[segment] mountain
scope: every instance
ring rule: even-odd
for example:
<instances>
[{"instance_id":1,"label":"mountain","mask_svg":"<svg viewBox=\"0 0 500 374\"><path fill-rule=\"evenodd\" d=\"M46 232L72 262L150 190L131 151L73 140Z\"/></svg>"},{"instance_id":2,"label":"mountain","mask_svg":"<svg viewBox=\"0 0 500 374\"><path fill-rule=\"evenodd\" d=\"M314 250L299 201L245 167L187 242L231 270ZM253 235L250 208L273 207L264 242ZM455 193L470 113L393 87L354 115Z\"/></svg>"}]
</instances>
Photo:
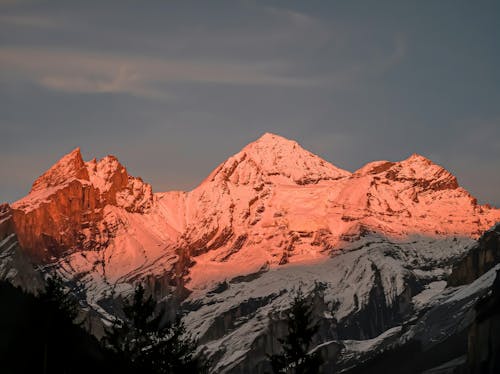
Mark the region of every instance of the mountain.
<instances>
[{"instance_id":1,"label":"mountain","mask_svg":"<svg viewBox=\"0 0 500 374\"><path fill-rule=\"evenodd\" d=\"M169 306L171 313L182 312L187 325L203 345L205 352L213 359L215 372L258 372L266 369L266 355L279 349L278 338L287 331L280 317L290 303L291 291L300 284L313 301L322 327L316 343L330 357L340 354L340 341L365 341L400 325L446 289L446 281L453 268L468 252L483 232L500 220L500 210L481 205L445 169L420 155L413 155L400 162L378 161L369 163L353 173L341 169L302 148L298 143L273 134L265 134L220 165L196 188L189 192L175 191L153 194L152 187L140 178L131 176L114 156L84 162L79 149L73 150L37 179L26 197L2 209L9 212L9 225L0 244L1 264L19 274L57 273L67 280L89 310L103 320L113 319L115 299L130 293L135 282L144 282L155 297ZM19 265L12 260L12 241L18 242L15 254L28 259L34 266Z\"/></svg>"},{"instance_id":2,"label":"mountain","mask_svg":"<svg viewBox=\"0 0 500 374\"><path fill-rule=\"evenodd\" d=\"M456 263L448 279L447 285L439 292L429 292L434 287L431 283L424 292L414 297L416 308L414 313L400 325L390 329L375 338L363 341L351 340L344 340L344 352L337 364L344 374L383 372L387 374L395 373L496 373L500 368L500 361L497 354L499 345L498 332L500 328L500 263L493 261L500 251L500 223L483 234L467 254ZM486 262L481 261L479 266L473 263L481 256Z\"/></svg>"}]
</instances>

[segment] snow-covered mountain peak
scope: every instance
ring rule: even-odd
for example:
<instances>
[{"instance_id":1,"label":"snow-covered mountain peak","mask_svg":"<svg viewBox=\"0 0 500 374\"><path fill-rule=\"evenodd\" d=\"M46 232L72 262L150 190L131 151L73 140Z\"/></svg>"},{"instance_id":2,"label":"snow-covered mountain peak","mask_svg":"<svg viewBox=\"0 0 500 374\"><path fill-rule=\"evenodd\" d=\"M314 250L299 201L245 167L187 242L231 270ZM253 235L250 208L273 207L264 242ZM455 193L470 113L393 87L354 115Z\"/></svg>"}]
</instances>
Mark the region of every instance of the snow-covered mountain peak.
<instances>
[{"instance_id":1,"label":"snow-covered mountain peak","mask_svg":"<svg viewBox=\"0 0 500 374\"><path fill-rule=\"evenodd\" d=\"M33 192L60 185L73 179L79 179L88 180L89 177L83 160L81 155L80 148L75 148L74 150L64 156L34 182L31 191Z\"/></svg>"},{"instance_id":2,"label":"snow-covered mountain peak","mask_svg":"<svg viewBox=\"0 0 500 374\"><path fill-rule=\"evenodd\" d=\"M89 180L93 187L99 190L101 201L105 204L109 204L125 208L130 211L139 212L143 212L150 208L153 199L153 195L151 186L138 177L134 177L129 175L126 169L114 155L108 155L99 160L94 159L85 163L89 176Z\"/></svg>"},{"instance_id":3,"label":"snow-covered mountain peak","mask_svg":"<svg viewBox=\"0 0 500 374\"><path fill-rule=\"evenodd\" d=\"M286 290L304 282L310 290L320 285L325 297L322 308L338 322L340 333L373 336L387 328L385 320L401 318L399 310L410 307L409 301L425 286L443 282L452 263L480 233L500 220L500 210L479 205L467 191L459 187L455 177L444 168L417 153L399 162L377 161L367 164L352 174L335 166L302 148L298 143L274 134L266 133L220 165L203 183L188 193L175 191L153 194L150 185L129 174L114 155L84 162L78 148L66 155L36 181L30 194L9 207L0 207L0 238L5 237L4 244L12 247L16 234L19 250L71 282L94 311L103 316L108 316L111 297L128 293L136 282L144 282L156 297L176 305L190 295L185 304L188 315L186 321L218 363L217 373L224 363L246 354L273 325L271 311L285 310L290 301ZM374 314L380 315L379 322L361 328L359 322Z\"/></svg>"},{"instance_id":4,"label":"snow-covered mountain peak","mask_svg":"<svg viewBox=\"0 0 500 374\"><path fill-rule=\"evenodd\" d=\"M348 177L351 173L335 166L301 147L298 143L275 134L267 133L246 146L238 153L219 166L206 180L214 181L220 178L231 181L236 184L248 184L249 179L256 178L275 184L293 184L300 185L315 184L321 181L332 180Z\"/></svg>"},{"instance_id":5,"label":"snow-covered mountain peak","mask_svg":"<svg viewBox=\"0 0 500 374\"><path fill-rule=\"evenodd\" d=\"M413 153L406 159L407 161L416 162L423 162L432 163L432 161L426 157L422 155L417 153Z\"/></svg>"},{"instance_id":6,"label":"snow-covered mountain peak","mask_svg":"<svg viewBox=\"0 0 500 374\"><path fill-rule=\"evenodd\" d=\"M429 168L429 167L436 168L444 169L444 168L438 165L428 158L422 155L414 153L407 158L399 162L403 167L410 168L416 171L423 170Z\"/></svg>"},{"instance_id":7,"label":"snow-covered mountain peak","mask_svg":"<svg viewBox=\"0 0 500 374\"><path fill-rule=\"evenodd\" d=\"M352 175L355 177L361 177L370 175L377 176L377 180L383 180L395 186L398 183L404 183L410 186L419 188L420 190L433 191L448 189L457 189L459 186L455 176L441 166L435 163L429 159L419 154L414 154L406 159L398 162L380 161L370 162L358 170Z\"/></svg>"},{"instance_id":8,"label":"snow-covered mountain peak","mask_svg":"<svg viewBox=\"0 0 500 374\"><path fill-rule=\"evenodd\" d=\"M12 204L18 237L23 248L38 260L45 261L52 256L57 256L70 251L102 248L107 246L110 236L115 234L118 229L127 225L126 219L118 217L121 213L144 213L152 207L154 198L151 186L138 178L129 176L126 170L114 156L107 156L100 160L94 159L86 163L83 161L79 147L63 157L46 172L36 180L31 191L28 195Z\"/></svg>"},{"instance_id":9,"label":"snow-covered mountain peak","mask_svg":"<svg viewBox=\"0 0 500 374\"><path fill-rule=\"evenodd\" d=\"M265 157L270 157L274 159L278 159L282 157L285 152L287 156L290 156L289 151L294 150L299 150L304 151L296 141L290 140L275 134L266 133L255 141L250 143L241 150L243 152L257 159Z\"/></svg>"},{"instance_id":10,"label":"snow-covered mountain peak","mask_svg":"<svg viewBox=\"0 0 500 374\"><path fill-rule=\"evenodd\" d=\"M258 153L276 153L280 154L287 150L292 149L301 148L299 144L294 140L288 139L279 135L271 133L265 133L256 140L248 144L243 148L251 154L252 150Z\"/></svg>"},{"instance_id":11,"label":"snow-covered mountain peak","mask_svg":"<svg viewBox=\"0 0 500 374\"><path fill-rule=\"evenodd\" d=\"M451 189L455 189L459 187L458 183L455 176L441 166L422 156L414 153L412 156L396 164L387 175L388 178L394 180L414 180L423 187L433 190Z\"/></svg>"},{"instance_id":12,"label":"snow-covered mountain peak","mask_svg":"<svg viewBox=\"0 0 500 374\"><path fill-rule=\"evenodd\" d=\"M113 187L117 187L120 189L126 186L128 182L128 175L125 168L118 160L115 156L109 155L99 160L94 159L86 163L86 167L88 171L91 183L100 190L101 194L108 192Z\"/></svg>"},{"instance_id":13,"label":"snow-covered mountain peak","mask_svg":"<svg viewBox=\"0 0 500 374\"><path fill-rule=\"evenodd\" d=\"M115 156L109 155L99 160L95 159L84 163L79 147L64 156L35 181L29 194L13 204L14 208L22 209L26 211L37 208L41 204L53 200L57 194L63 196L74 193L75 189L79 191L83 187L89 190L89 195L95 202L91 205L103 207L108 204L125 208L130 211L143 212L149 208L153 199L152 189L150 185L143 182L141 178L133 177L128 174L126 169Z\"/></svg>"}]
</instances>

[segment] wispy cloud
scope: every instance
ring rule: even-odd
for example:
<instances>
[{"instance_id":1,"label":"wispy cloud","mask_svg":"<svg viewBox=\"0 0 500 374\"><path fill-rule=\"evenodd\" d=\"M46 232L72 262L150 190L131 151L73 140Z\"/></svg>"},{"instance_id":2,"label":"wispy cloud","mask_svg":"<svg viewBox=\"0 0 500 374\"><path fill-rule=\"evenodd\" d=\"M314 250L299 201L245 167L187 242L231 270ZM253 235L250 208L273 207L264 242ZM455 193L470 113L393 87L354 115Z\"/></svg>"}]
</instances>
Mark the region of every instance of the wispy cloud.
<instances>
[{"instance_id":1,"label":"wispy cloud","mask_svg":"<svg viewBox=\"0 0 500 374\"><path fill-rule=\"evenodd\" d=\"M306 77L294 74L294 61L282 61L272 60L260 62L229 61L225 60L220 61L197 59L178 59L116 54L65 49L45 48L7 47L0 48L0 68L5 72L15 72L49 89L71 92L86 93L123 93L141 97L165 99L171 95L168 91L168 84L186 82L203 84L210 83L214 84L260 86L305 87L328 85L341 87L367 75L382 73L399 63L405 57L406 45L403 38L396 37L393 49L368 61L363 61L325 75L321 74L313 74ZM297 22L311 22L301 19Z\"/></svg>"},{"instance_id":2,"label":"wispy cloud","mask_svg":"<svg viewBox=\"0 0 500 374\"><path fill-rule=\"evenodd\" d=\"M180 82L209 83L236 85L300 86L310 84L307 80L286 76L281 73L286 68L286 64L277 62L257 63L202 61L136 56L123 56L115 54L97 53L46 48L38 49L14 47L10 48L0 48L0 66L4 72L8 71L20 73L27 79L31 79L48 88L70 92L123 93L139 96L162 98L169 97L160 87L169 83Z\"/></svg>"},{"instance_id":3,"label":"wispy cloud","mask_svg":"<svg viewBox=\"0 0 500 374\"><path fill-rule=\"evenodd\" d=\"M33 28L27 32L39 32L34 28L43 28L39 34L44 41L36 47L20 46L14 40L12 46L0 47L0 67L4 76L10 75L33 81L50 90L81 93L116 93L156 99L166 99L173 96L170 87L174 83L185 83L277 87L327 87L345 89L368 76L382 73L399 62L404 56L406 47L403 38L396 38L394 50L381 50L362 60L355 59L347 64L350 52L344 53L342 46L356 44L348 32L340 30L332 22L290 9L250 3L244 3L242 15L257 21L236 26L230 22L223 25L200 22L187 29L172 18L168 32L157 32L155 26L145 25L140 32L129 33L122 22L113 27L98 17L94 21L74 15L63 7L59 12L37 14L20 12L13 14L0 15L0 23L18 28ZM316 56L325 52L337 63L326 65ZM58 28L58 33L42 32ZM49 35L55 40L45 39L44 35Z\"/></svg>"}]
</instances>

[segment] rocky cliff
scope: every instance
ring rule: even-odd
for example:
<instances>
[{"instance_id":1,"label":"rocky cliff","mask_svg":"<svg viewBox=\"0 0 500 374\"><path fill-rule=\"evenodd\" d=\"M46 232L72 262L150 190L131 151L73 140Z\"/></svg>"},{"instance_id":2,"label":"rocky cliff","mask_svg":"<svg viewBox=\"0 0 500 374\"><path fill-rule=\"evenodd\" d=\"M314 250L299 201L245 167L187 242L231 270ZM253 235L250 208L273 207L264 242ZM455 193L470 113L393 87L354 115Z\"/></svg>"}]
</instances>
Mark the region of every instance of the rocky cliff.
<instances>
[{"instance_id":1,"label":"rocky cliff","mask_svg":"<svg viewBox=\"0 0 500 374\"><path fill-rule=\"evenodd\" d=\"M464 258L459 261L453 266L453 270L448 280L448 284L451 286L457 286L470 283L488 271L500 262L500 223L485 232L478 242L467 254Z\"/></svg>"},{"instance_id":2,"label":"rocky cliff","mask_svg":"<svg viewBox=\"0 0 500 374\"><path fill-rule=\"evenodd\" d=\"M150 186L143 183L140 179L129 176L123 166L114 157L109 156L98 162L94 160L84 164L79 149L75 149L59 161L35 181L28 196L13 204L13 218L19 240L23 249L32 258L41 262L46 262L59 257L72 250L94 250L107 246L114 233L114 227L107 224L104 219L104 208L109 205L118 206L132 212L143 212L150 207L153 198Z\"/></svg>"},{"instance_id":3,"label":"rocky cliff","mask_svg":"<svg viewBox=\"0 0 500 374\"><path fill-rule=\"evenodd\" d=\"M0 280L8 281L14 285L32 293L36 293L44 287L43 277L37 270L31 260L20 247L15 230L14 221L12 215L12 210L8 204L0 204Z\"/></svg>"},{"instance_id":4,"label":"rocky cliff","mask_svg":"<svg viewBox=\"0 0 500 374\"><path fill-rule=\"evenodd\" d=\"M486 373L491 374L500 372L500 355L499 357L500 348L500 270L498 270L490 293L483 298L476 304L475 309L476 315L473 323L469 329L468 336L468 351L466 367L469 373Z\"/></svg>"},{"instance_id":5,"label":"rocky cliff","mask_svg":"<svg viewBox=\"0 0 500 374\"><path fill-rule=\"evenodd\" d=\"M266 353L275 350L280 329L279 315L290 304L290 293L299 283L312 295L318 284L322 285L321 297L315 301L321 311L318 316L326 331L317 341L322 350L338 353L337 339L364 341L372 339L404 323L443 291L454 263L462 258L477 237L500 219L500 210L478 204L447 170L418 154L398 162L380 161L370 163L352 173L337 167L302 148L298 143L273 134L265 134L220 165L196 188L188 192L177 191L153 193L150 185L130 175L114 156L84 162L79 149L72 151L36 180L28 196L12 204L11 219L0 232L14 232L20 245L14 250L38 264L44 272L58 273L78 292L78 296L101 318L113 318L115 298L130 293L135 282L144 282L157 299L167 303L176 312L184 312L186 324L201 341L207 354L213 359L215 372L250 372L253 364L265 369ZM490 268L492 255L487 251L476 260L481 274ZM461 270L458 265L450 281L459 284L476 270Z\"/></svg>"},{"instance_id":6,"label":"rocky cliff","mask_svg":"<svg viewBox=\"0 0 500 374\"><path fill-rule=\"evenodd\" d=\"M426 296L426 290L418 294L412 299L413 311L397 326L370 340L344 341L346 348L339 357L333 358L345 373L417 373L435 374L442 373L497 373L499 366L497 356L500 313L498 293L500 284L500 271L498 262L489 264L488 269L481 267L484 262L477 262L478 254L488 252L492 255L500 252L498 225L488 230L458 261L449 278L454 280L461 279L464 283L445 286L445 282L441 282L443 288ZM468 278L463 277L464 273Z\"/></svg>"}]
</instances>

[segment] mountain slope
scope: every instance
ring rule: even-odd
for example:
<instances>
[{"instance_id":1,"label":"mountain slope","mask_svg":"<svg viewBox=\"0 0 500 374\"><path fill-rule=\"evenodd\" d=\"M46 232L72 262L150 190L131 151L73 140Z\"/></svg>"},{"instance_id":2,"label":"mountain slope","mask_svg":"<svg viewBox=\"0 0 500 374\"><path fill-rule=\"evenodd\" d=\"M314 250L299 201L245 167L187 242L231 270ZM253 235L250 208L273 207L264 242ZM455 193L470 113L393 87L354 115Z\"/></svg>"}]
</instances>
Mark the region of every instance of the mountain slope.
<instances>
[{"instance_id":1,"label":"mountain slope","mask_svg":"<svg viewBox=\"0 0 500 374\"><path fill-rule=\"evenodd\" d=\"M278 314L291 302L289 292L302 283L306 291L314 297L323 329L322 341L372 338L402 322L417 309L419 302L443 290L443 284L455 263L482 232L500 220L500 210L481 205L442 167L417 154L399 162L379 161L370 163L353 173L341 169L305 150L297 143L273 134L265 134L219 166L193 191L153 193L150 185L133 176L112 156L84 162L79 149L73 150L35 181L29 194L11 206L13 229L20 243L19 250L45 272L57 272L73 285L81 299L104 318L113 318L113 298L129 293L137 281L145 282L156 297L185 312L188 325L201 341L219 372L247 372L251 362L260 362L265 369L265 354L278 350L277 336L284 331Z\"/></svg>"}]
</instances>

